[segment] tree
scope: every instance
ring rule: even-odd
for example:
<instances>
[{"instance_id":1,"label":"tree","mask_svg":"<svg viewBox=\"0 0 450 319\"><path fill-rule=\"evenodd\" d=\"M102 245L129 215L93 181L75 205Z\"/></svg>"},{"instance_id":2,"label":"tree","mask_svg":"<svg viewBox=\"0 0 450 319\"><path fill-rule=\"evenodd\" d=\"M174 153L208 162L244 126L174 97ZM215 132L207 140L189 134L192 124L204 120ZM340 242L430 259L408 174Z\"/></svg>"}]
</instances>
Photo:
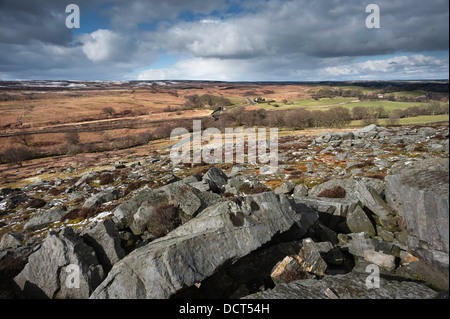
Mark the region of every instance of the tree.
<instances>
[{"instance_id":1,"label":"tree","mask_svg":"<svg viewBox=\"0 0 450 319\"><path fill-rule=\"evenodd\" d=\"M30 159L32 155L32 152L27 148L20 146L18 147L11 147L5 150L1 157L2 161L3 162L10 163L14 163L20 166L21 168L23 165L23 161Z\"/></svg>"},{"instance_id":2,"label":"tree","mask_svg":"<svg viewBox=\"0 0 450 319\"><path fill-rule=\"evenodd\" d=\"M110 116L116 113L114 109L115 108L109 107L104 107L102 110L103 112L109 116Z\"/></svg>"},{"instance_id":3,"label":"tree","mask_svg":"<svg viewBox=\"0 0 450 319\"><path fill-rule=\"evenodd\" d=\"M66 132L65 138L66 142L71 145L78 145L80 142L80 138L78 133L74 132L68 132L67 134Z\"/></svg>"},{"instance_id":4,"label":"tree","mask_svg":"<svg viewBox=\"0 0 450 319\"><path fill-rule=\"evenodd\" d=\"M388 125L391 126L395 126L399 125L399 120L400 118L398 114L399 113L393 112L392 111L389 115L387 122Z\"/></svg>"},{"instance_id":5,"label":"tree","mask_svg":"<svg viewBox=\"0 0 450 319\"><path fill-rule=\"evenodd\" d=\"M339 106L338 107L334 107L326 112L330 113L331 126L339 127L343 127L351 122L352 117L349 110L343 107Z\"/></svg>"},{"instance_id":6,"label":"tree","mask_svg":"<svg viewBox=\"0 0 450 319\"><path fill-rule=\"evenodd\" d=\"M368 114L368 112L366 108L362 106L357 106L352 108L353 119L356 120L360 120L367 116Z\"/></svg>"},{"instance_id":7,"label":"tree","mask_svg":"<svg viewBox=\"0 0 450 319\"><path fill-rule=\"evenodd\" d=\"M14 141L23 145L28 148L30 145L33 139L31 135L23 134L19 134L21 135L14 136Z\"/></svg>"}]
</instances>

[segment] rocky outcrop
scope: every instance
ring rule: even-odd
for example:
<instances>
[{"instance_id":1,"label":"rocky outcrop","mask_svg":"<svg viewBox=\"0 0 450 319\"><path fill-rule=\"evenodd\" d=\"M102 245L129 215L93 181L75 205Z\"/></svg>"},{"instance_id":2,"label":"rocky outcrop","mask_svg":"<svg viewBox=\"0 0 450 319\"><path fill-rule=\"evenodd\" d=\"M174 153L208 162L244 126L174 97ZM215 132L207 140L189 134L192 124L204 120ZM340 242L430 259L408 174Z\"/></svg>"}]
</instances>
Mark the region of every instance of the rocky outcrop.
<instances>
[{"instance_id":1,"label":"rocky outcrop","mask_svg":"<svg viewBox=\"0 0 450 319\"><path fill-rule=\"evenodd\" d=\"M104 272L102 267L99 263L93 249L84 243L81 237L74 232L72 228L67 228L59 233L50 232L39 249L28 257L28 262L23 270L13 279L21 291L21 295L28 298L86 299L104 278ZM75 290L73 285L76 285Z\"/></svg>"},{"instance_id":2,"label":"rocky outcrop","mask_svg":"<svg viewBox=\"0 0 450 319\"><path fill-rule=\"evenodd\" d=\"M291 137L281 145L279 170L272 175L265 175L250 165L212 167L203 165L169 167L167 158L145 160L143 165L128 164L119 170L108 172L114 180L113 184L101 176L106 172L90 172L80 177L35 183L22 188L0 190L0 226L2 234L0 244L0 289L7 289L7 295L12 295L9 284L14 277L23 297L62 298L240 298L262 291L265 296L284 296L288 298L432 298L438 295L427 287L448 292L448 159L422 159L447 156L444 147L447 128L385 128L371 126L355 132L326 133L314 140L299 136ZM368 265L380 269L381 289L364 291ZM72 284L74 269L80 269L83 282L79 290L65 289ZM32 198L42 198L46 206L30 205Z\"/></svg>"},{"instance_id":3,"label":"rocky outcrop","mask_svg":"<svg viewBox=\"0 0 450 319\"><path fill-rule=\"evenodd\" d=\"M306 229L315 221L310 218L304 218L301 212L296 210L294 205L284 196L279 198L271 192L245 197L241 200L222 202L206 209L194 219L179 227L164 237L134 251L114 266L106 279L93 293L92 298L168 298L176 293L201 281L214 274L220 267L237 260L270 241L275 234L287 231L295 224Z\"/></svg>"},{"instance_id":4,"label":"rocky outcrop","mask_svg":"<svg viewBox=\"0 0 450 319\"><path fill-rule=\"evenodd\" d=\"M405 221L408 234L408 247L412 252L432 266L448 274L449 266L449 159L431 159L405 166L396 168L395 174L386 177L386 197L389 204Z\"/></svg>"}]
</instances>

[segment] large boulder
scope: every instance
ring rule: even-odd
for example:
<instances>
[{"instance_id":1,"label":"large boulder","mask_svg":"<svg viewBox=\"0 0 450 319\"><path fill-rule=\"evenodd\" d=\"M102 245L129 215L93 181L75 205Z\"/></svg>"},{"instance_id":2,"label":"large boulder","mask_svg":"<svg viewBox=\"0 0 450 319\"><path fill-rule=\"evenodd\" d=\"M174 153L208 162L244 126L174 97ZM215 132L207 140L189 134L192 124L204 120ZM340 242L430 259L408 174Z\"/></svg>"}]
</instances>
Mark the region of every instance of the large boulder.
<instances>
[{"instance_id":1,"label":"large boulder","mask_svg":"<svg viewBox=\"0 0 450 319\"><path fill-rule=\"evenodd\" d=\"M268 192L239 199L218 203L204 210L193 219L171 232L166 236L135 250L123 259L114 265L104 282L96 289L90 298L168 298L180 291L202 281L215 273L221 268L246 255L270 241L275 234L286 232L295 224L301 228L307 229L316 219L306 217L284 196L279 197L272 192Z\"/></svg>"},{"instance_id":2,"label":"large boulder","mask_svg":"<svg viewBox=\"0 0 450 319\"><path fill-rule=\"evenodd\" d=\"M215 167L213 167L207 171L203 177L203 180L208 180L212 182L219 188L223 187L227 182L228 180L228 176L223 172L219 169Z\"/></svg>"},{"instance_id":3,"label":"large boulder","mask_svg":"<svg viewBox=\"0 0 450 319\"><path fill-rule=\"evenodd\" d=\"M34 216L24 225L24 229L28 231L34 231L48 226L54 222L59 221L63 217L67 210L65 206L60 207L54 207L48 210L44 211L38 213Z\"/></svg>"},{"instance_id":4,"label":"large boulder","mask_svg":"<svg viewBox=\"0 0 450 319\"><path fill-rule=\"evenodd\" d=\"M358 194L358 198L362 204L371 210L374 214L378 216L383 224L387 227L395 227L395 222L393 221L393 217L395 214L388 205L382 198L376 190L369 186L360 182L356 182L356 190Z\"/></svg>"},{"instance_id":5,"label":"large boulder","mask_svg":"<svg viewBox=\"0 0 450 319\"><path fill-rule=\"evenodd\" d=\"M29 298L44 298L67 299L65 298L87 299L104 277L104 272L96 257L94 250L83 242L82 238L70 227L64 229L59 233L49 232L41 247L35 252L29 256L28 261L25 267L14 279L15 282L20 289L23 296Z\"/></svg>"},{"instance_id":6,"label":"large boulder","mask_svg":"<svg viewBox=\"0 0 450 319\"><path fill-rule=\"evenodd\" d=\"M84 203L83 207L86 208L92 207L95 208L107 202L109 202L118 199L120 196L120 192L117 190L106 190L98 193L92 196Z\"/></svg>"},{"instance_id":7,"label":"large boulder","mask_svg":"<svg viewBox=\"0 0 450 319\"><path fill-rule=\"evenodd\" d=\"M350 178L335 178L318 185L314 186L309 192L309 196L316 196L322 192L327 189L331 189L334 187L342 187L346 192L345 199L355 200L359 200L360 195L357 189L357 184L359 183L374 190L377 194L381 194L384 189L384 184L381 180L373 178L361 177L354 177Z\"/></svg>"},{"instance_id":8,"label":"large boulder","mask_svg":"<svg viewBox=\"0 0 450 319\"><path fill-rule=\"evenodd\" d=\"M332 229L336 229L343 232L348 232L347 219L347 215L355 210L358 206L358 201L338 198L315 197L311 196L306 197L302 196L294 196L295 203L304 209L307 208L317 212L319 216L319 219L323 224Z\"/></svg>"},{"instance_id":9,"label":"large boulder","mask_svg":"<svg viewBox=\"0 0 450 319\"><path fill-rule=\"evenodd\" d=\"M182 181L178 181L154 190L145 187L132 198L118 206L113 212L113 219L119 229L130 227L134 234L140 234L146 230L151 217L155 208L162 203L168 203L180 207L181 218L183 222L193 218L198 213L209 203L211 198L206 196L202 196L199 190Z\"/></svg>"},{"instance_id":10,"label":"large boulder","mask_svg":"<svg viewBox=\"0 0 450 319\"><path fill-rule=\"evenodd\" d=\"M82 236L85 242L94 249L95 252L100 263L106 272L110 270L113 265L125 256L125 252L121 246L121 241L119 233L115 228L114 222L110 219L106 219L95 224L91 224L83 231Z\"/></svg>"},{"instance_id":11,"label":"large boulder","mask_svg":"<svg viewBox=\"0 0 450 319\"><path fill-rule=\"evenodd\" d=\"M3 250L14 249L22 246L25 239L24 235L19 233L16 233L10 232L3 235L0 241L0 250Z\"/></svg>"},{"instance_id":12,"label":"large boulder","mask_svg":"<svg viewBox=\"0 0 450 319\"><path fill-rule=\"evenodd\" d=\"M386 198L389 204L405 221L408 234L408 248L412 253L425 261L430 265L448 274L449 268L449 159L429 159L394 169L394 174L386 177Z\"/></svg>"}]
</instances>

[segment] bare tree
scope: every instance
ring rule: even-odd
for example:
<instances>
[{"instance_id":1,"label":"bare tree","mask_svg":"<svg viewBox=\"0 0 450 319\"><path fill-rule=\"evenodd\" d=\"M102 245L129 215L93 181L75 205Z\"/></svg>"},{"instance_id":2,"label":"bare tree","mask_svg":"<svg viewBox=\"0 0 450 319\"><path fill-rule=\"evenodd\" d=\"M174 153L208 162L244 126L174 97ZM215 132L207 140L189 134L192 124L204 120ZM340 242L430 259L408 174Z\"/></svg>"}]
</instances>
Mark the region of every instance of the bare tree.
<instances>
[{"instance_id":1,"label":"bare tree","mask_svg":"<svg viewBox=\"0 0 450 319\"><path fill-rule=\"evenodd\" d=\"M110 116L116 113L114 109L115 108L109 107L104 107L102 110L103 112L109 116Z\"/></svg>"},{"instance_id":2,"label":"bare tree","mask_svg":"<svg viewBox=\"0 0 450 319\"><path fill-rule=\"evenodd\" d=\"M68 132L67 134L66 132L65 138L66 142L71 145L78 145L80 142L80 138L78 133L74 132Z\"/></svg>"},{"instance_id":3,"label":"bare tree","mask_svg":"<svg viewBox=\"0 0 450 319\"><path fill-rule=\"evenodd\" d=\"M32 154L32 152L28 149L24 147L20 146L18 147L11 147L5 150L1 157L2 162L9 163L14 163L20 166L21 168L23 165L23 161L24 161L31 158Z\"/></svg>"},{"instance_id":4,"label":"bare tree","mask_svg":"<svg viewBox=\"0 0 450 319\"><path fill-rule=\"evenodd\" d=\"M22 134L14 136L14 141L18 143L23 145L28 148L32 142L33 138L31 135L25 134Z\"/></svg>"}]
</instances>

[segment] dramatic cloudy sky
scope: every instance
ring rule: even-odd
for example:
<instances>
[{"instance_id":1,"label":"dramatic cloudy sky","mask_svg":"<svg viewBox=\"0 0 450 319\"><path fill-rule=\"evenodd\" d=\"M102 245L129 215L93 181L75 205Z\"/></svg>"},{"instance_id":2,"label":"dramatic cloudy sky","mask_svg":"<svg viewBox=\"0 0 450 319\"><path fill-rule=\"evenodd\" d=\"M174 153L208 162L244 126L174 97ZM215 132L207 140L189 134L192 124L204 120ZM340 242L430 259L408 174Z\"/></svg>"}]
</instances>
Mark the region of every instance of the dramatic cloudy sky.
<instances>
[{"instance_id":1,"label":"dramatic cloudy sky","mask_svg":"<svg viewBox=\"0 0 450 319\"><path fill-rule=\"evenodd\" d=\"M449 0L198 0L0 0L0 80L31 79L108 80L156 80L173 79L251 81L364 80L385 79L449 79ZM80 29L66 28L66 6L72 2L80 7ZM366 28L366 6L372 3L380 7L380 29Z\"/></svg>"}]
</instances>

